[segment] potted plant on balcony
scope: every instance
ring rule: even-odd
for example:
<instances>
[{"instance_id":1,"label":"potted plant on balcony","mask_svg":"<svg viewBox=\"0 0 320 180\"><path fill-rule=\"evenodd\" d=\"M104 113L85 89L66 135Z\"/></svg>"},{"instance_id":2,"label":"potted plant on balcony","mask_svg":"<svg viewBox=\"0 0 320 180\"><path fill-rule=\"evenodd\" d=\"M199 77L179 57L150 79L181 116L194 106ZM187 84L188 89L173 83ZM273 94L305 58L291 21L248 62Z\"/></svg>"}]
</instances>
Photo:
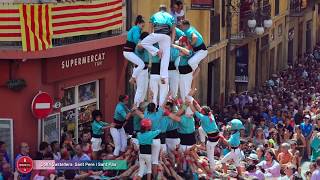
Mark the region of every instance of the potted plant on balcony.
<instances>
[{"instance_id":1,"label":"potted plant on balcony","mask_svg":"<svg viewBox=\"0 0 320 180\"><path fill-rule=\"evenodd\" d=\"M20 91L24 88L26 87L26 81L23 79L11 79L7 81L6 84L7 88L14 91Z\"/></svg>"}]
</instances>

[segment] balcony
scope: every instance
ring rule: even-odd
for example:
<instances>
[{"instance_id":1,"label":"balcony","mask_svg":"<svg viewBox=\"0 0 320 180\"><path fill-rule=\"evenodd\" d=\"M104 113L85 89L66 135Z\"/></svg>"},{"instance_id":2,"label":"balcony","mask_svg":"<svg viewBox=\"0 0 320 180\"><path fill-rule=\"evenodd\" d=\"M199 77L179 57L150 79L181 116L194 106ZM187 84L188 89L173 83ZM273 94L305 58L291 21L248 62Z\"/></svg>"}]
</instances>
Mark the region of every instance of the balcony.
<instances>
[{"instance_id":1,"label":"balcony","mask_svg":"<svg viewBox=\"0 0 320 180\"><path fill-rule=\"evenodd\" d=\"M84 42L118 36L124 33L126 29L125 24L126 20L125 15L125 6L122 0L95 0L91 1L63 2L50 4L51 8L51 20L48 22L52 28L51 37L52 48ZM2 3L0 6L0 21L3 21L0 25L0 49L18 50L22 49L22 34L20 9L19 8L20 4L10 3ZM30 27L31 30L38 26L41 20L34 19L32 22L36 24ZM32 11L34 11L32 16L38 17L38 12L35 16L37 10L41 11L40 8ZM33 36L36 37L36 30Z\"/></svg>"},{"instance_id":2,"label":"balcony","mask_svg":"<svg viewBox=\"0 0 320 180\"><path fill-rule=\"evenodd\" d=\"M290 0L290 16L295 17L300 17L304 15L304 13L307 9L311 9L312 7L312 1L306 0Z\"/></svg>"}]
</instances>

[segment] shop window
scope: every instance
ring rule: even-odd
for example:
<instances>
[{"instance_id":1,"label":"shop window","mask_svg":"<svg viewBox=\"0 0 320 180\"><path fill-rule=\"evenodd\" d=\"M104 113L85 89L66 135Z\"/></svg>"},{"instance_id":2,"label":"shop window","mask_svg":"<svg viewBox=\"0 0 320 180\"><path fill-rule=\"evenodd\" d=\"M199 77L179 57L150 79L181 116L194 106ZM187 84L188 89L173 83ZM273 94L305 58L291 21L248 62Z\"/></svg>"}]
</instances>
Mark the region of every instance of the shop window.
<instances>
[{"instance_id":1,"label":"shop window","mask_svg":"<svg viewBox=\"0 0 320 180\"><path fill-rule=\"evenodd\" d=\"M47 118L42 121L42 140L50 143L54 141L58 141L59 143L59 124L60 114L58 113L50 115Z\"/></svg>"},{"instance_id":2,"label":"shop window","mask_svg":"<svg viewBox=\"0 0 320 180\"><path fill-rule=\"evenodd\" d=\"M99 109L99 81L95 81L65 89L64 95L68 96L63 98L64 106L61 110L60 127L60 135L63 136L69 131L72 135L74 140L77 142L83 131L84 130L91 130L91 123L92 119L91 114L93 110Z\"/></svg>"},{"instance_id":3,"label":"shop window","mask_svg":"<svg viewBox=\"0 0 320 180\"><path fill-rule=\"evenodd\" d=\"M12 166L14 162L13 149L13 123L12 119L1 119L0 117L0 141L4 141L7 146L6 149L11 162L11 164Z\"/></svg>"}]
</instances>

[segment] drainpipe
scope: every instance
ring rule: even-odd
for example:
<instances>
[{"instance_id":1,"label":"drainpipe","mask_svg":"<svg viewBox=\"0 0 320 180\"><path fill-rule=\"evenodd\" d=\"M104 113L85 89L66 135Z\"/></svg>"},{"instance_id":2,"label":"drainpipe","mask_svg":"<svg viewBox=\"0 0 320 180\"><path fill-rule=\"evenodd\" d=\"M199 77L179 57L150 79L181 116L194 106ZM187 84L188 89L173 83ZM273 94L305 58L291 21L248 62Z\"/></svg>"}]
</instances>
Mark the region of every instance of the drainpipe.
<instances>
[{"instance_id":1,"label":"drainpipe","mask_svg":"<svg viewBox=\"0 0 320 180\"><path fill-rule=\"evenodd\" d=\"M227 45L226 58L226 65L225 78L225 82L230 82L229 81L229 73L228 73L230 70L228 65L231 60L230 54L231 48L230 41L231 35L232 21L232 17L231 10L232 0L227 0L227 5L226 3L227 8L227 12L226 16L227 22L227 28L226 37L228 41ZM225 101L224 101L225 103L228 102L229 94L228 95L229 88L230 88L228 83L225 86L225 98L224 96Z\"/></svg>"}]
</instances>

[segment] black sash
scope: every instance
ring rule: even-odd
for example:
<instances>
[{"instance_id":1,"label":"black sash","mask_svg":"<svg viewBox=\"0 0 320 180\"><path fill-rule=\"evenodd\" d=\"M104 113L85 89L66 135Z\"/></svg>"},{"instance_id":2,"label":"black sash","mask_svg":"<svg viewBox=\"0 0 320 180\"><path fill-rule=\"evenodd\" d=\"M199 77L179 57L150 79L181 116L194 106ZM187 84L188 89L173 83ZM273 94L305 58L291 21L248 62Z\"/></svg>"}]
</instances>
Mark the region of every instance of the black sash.
<instances>
[{"instance_id":1,"label":"black sash","mask_svg":"<svg viewBox=\"0 0 320 180\"><path fill-rule=\"evenodd\" d=\"M148 63L145 62L145 66L144 66L143 70L146 70L148 67ZM135 65L135 68L139 67L137 66L139 65Z\"/></svg>"},{"instance_id":2,"label":"black sash","mask_svg":"<svg viewBox=\"0 0 320 180\"><path fill-rule=\"evenodd\" d=\"M152 153L151 149L151 145L141 145L139 146L140 152L140 154L151 154Z\"/></svg>"},{"instance_id":3,"label":"black sash","mask_svg":"<svg viewBox=\"0 0 320 180\"><path fill-rule=\"evenodd\" d=\"M170 34L170 26L166 24L162 24L162 25L157 24L155 25L154 26L154 33L161 34L171 35Z\"/></svg>"},{"instance_id":4,"label":"black sash","mask_svg":"<svg viewBox=\"0 0 320 180\"><path fill-rule=\"evenodd\" d=\"M192 72L192 68L188 65L184 66L179 66L178 69L180 74L188 74Z\"/></svg>"},{"instance_id":5,"label":"black sash","mask_svg":"<svg viewBox=\"0 0 320 180\"><path fill-rule=\"evenodd\" d=\"M182 134L180 133L179 135L181 140L180 144L182 145L186 145L191 146L195 144L196 144L195 134L194 133L188 134Z\"/></svg>"},{"instance_id":6,"label":"black sash","mask_svg":"<svg viewBox=\"0 0 320 180\"><path fill-rule=\"evenodd\" d=\"M136 44L133 42L127 40L125 45L124 46L123 51L128 52L134 52L135 50Z\"/></svg>"},{"instance_id":7,"label":"black sash","mask_svg":"<svg viewBox=\"0 0 320 180\"><path fill-rule=\"evenodd\" d=\"M152 63L150 74L160 75L160 63Z\"/></svg>"},{"instance_id":8,"label":"black sash","mask_svg":"<svg viewBox=\"0 0 320 180\"><path fill-rule=\"evenodd\" d=\"M114 123L116 124L114 128L119 129L121 129L122 128L124 123L125 123L125 121L121 121L114 119Z\"/></svg>"},{"instance_id":9,"label":"black sash","mask_svg":"<svg viewBox=\"0 0 320 180\"><path fill-rule=\"evenodd\" d=\"M193 48L194 51L196 52L200 50L207 50L207 49L204 43L202 43L202 44L198 46Z\"/></svg>"},{"instance_id":10,"label":"black sash","mask_svg":"<svg viewBox=\"0 0 320 180\"><path fill-rule=\"evenodd\" d=\"M175 66L174 62L169 62L169 65L168 70L176 70L176 66Z\"/></svg>"},{"instance_id":11,"label":"black sash","mask_svg":"<svg viewBox=\"0 0 320 180\"><path fill-rule=\"evenodd\" d=\"M178 134L177 129L169 131L166 132L166 138L179 138L179 132Z\"/></svg>"},{"instance_id":12,"label":"black sash","mask_svg":"<svg viewBox=\"0 0 320 180\"><path fill-rule=\"evenodd\" d=\"M208 141L212 142L216 142L220 139L219 132L217 132L213 133L207 134L208 138Z\"/></svg>"}]
</instances>

